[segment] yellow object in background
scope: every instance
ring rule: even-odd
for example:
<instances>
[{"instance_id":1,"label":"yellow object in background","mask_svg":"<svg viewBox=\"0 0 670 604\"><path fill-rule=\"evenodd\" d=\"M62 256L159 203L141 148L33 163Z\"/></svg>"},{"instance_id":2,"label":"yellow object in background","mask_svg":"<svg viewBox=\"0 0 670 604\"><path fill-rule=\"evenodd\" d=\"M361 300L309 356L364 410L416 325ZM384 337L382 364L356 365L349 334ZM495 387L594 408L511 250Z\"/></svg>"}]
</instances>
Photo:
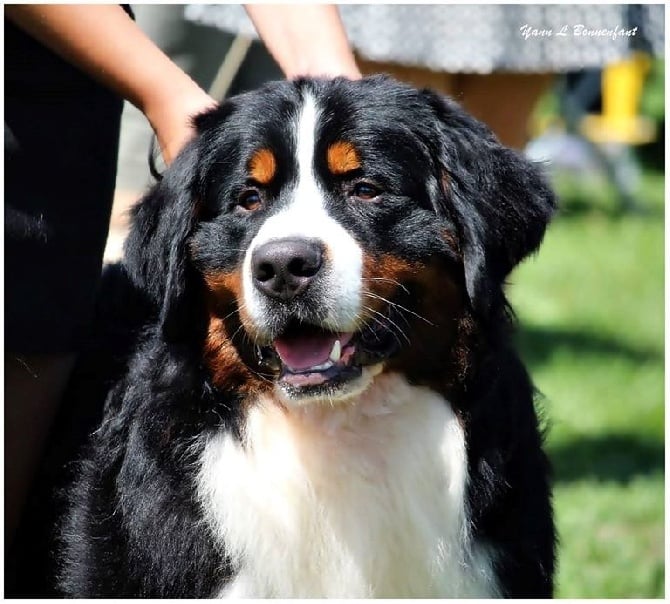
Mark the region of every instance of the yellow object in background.
<instances>
[{"instance_id":1,"label":"yellow object in background","mask_svg":"<svg viewBox=\"0 0 670 604\"><path fill-rule=\"evenodd\" d=\"M586 115L580 127L583 135L595 143L615 143L631 145L638 145L652 141L655 137L655 129L652 121L638 114L644 81L651 64L650 56L641 52L636 52L628 59L608 65L602 71L602 115Z\"/></svg>"}]
</instances>

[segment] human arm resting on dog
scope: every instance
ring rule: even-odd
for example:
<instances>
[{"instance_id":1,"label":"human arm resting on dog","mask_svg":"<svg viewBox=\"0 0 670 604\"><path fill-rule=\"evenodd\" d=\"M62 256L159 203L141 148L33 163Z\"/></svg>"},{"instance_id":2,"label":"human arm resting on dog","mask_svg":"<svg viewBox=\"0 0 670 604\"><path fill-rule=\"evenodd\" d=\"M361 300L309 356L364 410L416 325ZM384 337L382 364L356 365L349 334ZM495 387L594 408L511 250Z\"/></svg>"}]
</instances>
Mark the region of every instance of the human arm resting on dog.
<instances>
[{"instance_id":1,"label":"human arm resting on dog","mask_svg":"<svg viewBox=\"0 0 670 604\"><path fill-rule=\"evenodd\" d=\"M169 164L192 135L191 116L213 106L217 103L150 40L119 5L9 5L5 7L5 15L19 27L63 58L129 101L144 113L156 133L165 161Z\"/></svg>"},{"instance_id":2,"label":"human arm resting on dog","mask_svg":"<svg viewBox=\"0 0 670 604\"><path fill-rule=\"evenodd\" d=\"M300 76L345 76L351 79L359 79L361 75L350 47L336 6L332 5L303 4L297 5L253 5L244 6L258 33L288 79L293 79Z\"/></svg>"}]
</instances>

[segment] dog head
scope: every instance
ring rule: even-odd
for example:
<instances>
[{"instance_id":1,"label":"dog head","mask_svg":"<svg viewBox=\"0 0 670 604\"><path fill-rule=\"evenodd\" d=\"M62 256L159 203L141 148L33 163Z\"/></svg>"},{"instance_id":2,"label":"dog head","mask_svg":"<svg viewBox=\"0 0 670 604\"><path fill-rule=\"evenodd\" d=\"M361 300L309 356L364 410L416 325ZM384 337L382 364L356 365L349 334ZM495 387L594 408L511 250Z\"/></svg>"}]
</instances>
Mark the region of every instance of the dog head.
<instances>
[{"instance_id":1,"label":"dog head","mask_svg":"<svg viewBox=\"0 0 670 604\"><path fill-rule=\"evenodd\" d=\"M451 381L463 380L468 365L462 349L464 333L485 329L503 317L505 301L502 284L512 268L539 245L554 208L554 198L537 168L515 152L501 146L489 130L448 99L377 76L357 82L308 80L275 83L235 98L196 119L198 134L135 211L134 227L126 245L126 264L133 280L152 298L158 312L162 336L167 343L198 339L206 366L218 388L274 389L286 401L299 405L314 400L344 400L367 389L381 371L400 371L418 383L438 374Z\"/></svg>"}]
</instances>

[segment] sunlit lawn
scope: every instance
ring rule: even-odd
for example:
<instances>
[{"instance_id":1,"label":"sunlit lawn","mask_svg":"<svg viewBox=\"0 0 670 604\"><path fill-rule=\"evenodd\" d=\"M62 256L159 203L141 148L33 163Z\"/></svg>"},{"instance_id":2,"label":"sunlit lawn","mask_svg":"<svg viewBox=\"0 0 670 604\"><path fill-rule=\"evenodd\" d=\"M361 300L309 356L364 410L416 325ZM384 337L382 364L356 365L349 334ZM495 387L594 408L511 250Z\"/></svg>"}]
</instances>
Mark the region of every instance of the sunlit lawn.
<instances>
[{"instance_id":1,"label":"sunlit lawn","mask_svg":"<svg viewBox=\"0 0 670 604\"><path fill-rule=\"evenodd\" d=\"M548 426L548 450L555 468L555 508L560 537L557 597L662 597L664 593L664 274L663 177L658 173L645 173L640 196L647 214L617 214L611 190L600 180L576 189L558 183L557 189L567 192L563 201L563 213L552 225L539 255L529 260L511 276L509 294L520 321L519 344L537 385L544 396L543 407Z\"/></svg>"}]
</instances>

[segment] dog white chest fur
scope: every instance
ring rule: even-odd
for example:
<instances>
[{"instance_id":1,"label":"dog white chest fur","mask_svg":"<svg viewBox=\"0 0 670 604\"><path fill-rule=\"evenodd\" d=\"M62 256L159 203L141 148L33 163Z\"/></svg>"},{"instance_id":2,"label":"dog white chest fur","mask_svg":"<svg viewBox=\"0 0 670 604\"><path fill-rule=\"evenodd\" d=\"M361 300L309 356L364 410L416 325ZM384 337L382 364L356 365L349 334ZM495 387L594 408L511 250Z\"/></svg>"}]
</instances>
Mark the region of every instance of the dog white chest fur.
<instances>
[{"instance_id":1,"label":"dog white chest fur","mask_svg":"<svg viewBox=\"0 0 670 604\"><path fill-rule=\"evenodd\" d=\"M211 528L235 567L236 575L221 589L220 597L484 597L498 595L490 552L469 540L465 494L467 466L463 431L449 404L431 390L410 386L400 375L383 375L356 401L334 407L318 405L286 409L268 396L250 409L243 443L225 431L211 438L205 447L199 479L199 496Z\"/></svg>"}]
</instances>

